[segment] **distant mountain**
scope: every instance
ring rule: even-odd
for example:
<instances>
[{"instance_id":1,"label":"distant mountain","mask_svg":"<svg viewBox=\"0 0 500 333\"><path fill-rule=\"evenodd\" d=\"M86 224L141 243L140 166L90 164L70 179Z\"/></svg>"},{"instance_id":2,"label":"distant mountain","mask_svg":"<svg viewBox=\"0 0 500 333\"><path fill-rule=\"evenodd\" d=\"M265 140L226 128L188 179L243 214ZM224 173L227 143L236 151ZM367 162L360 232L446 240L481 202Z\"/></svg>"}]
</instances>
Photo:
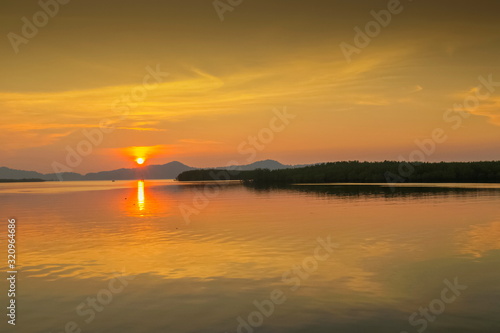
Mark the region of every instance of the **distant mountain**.
<instances>
[{"instance_id":1,"label":"distant mountain","mask_svg":"<svg viewBox=\"0 0 500 333\"><path fill-rule=\"evenodd\" d=\"M162 165L150 165L143 168L123 169L86 174L83 180L116 180L143 179L172 179L182 172L195 169L177 161L175 161Z\"/></svg>"},{"instance_id":2,"label":"distant mountain","mask_svg":"<svg viewBox=\"0 0 500 333\"><path fill-rule=\"evenodd\" d=\"M31 179L36 178L45 179L45 175L34 171L28 171L11 169L6 167L0 167L0 179Z\"/></svg>"},{"instance_id":3,"label":"distant mountain","mask_svg":"<svg viewBox=\"0 0 500 333\"><path fill-rule=\"evenodd\" d=\"M115 170L90 173L83 175L76 173L46 174L30 171L16 170L4 167L0 167L0 179L12 179L37 178L47 180L58 180L61 178L66 181L95 180L120 180L149 179L174 179L181 173L185 171L194 170L199 168L190 167L180 162L175 161L162 165L151 165L140 168L136 168L128 169L124 168ZM232 166L231 169L243 170L268 169L273 170L293 168L298 166L285 165L273 160L263 160L248 165L236 166ZM214 169L228 169L228 167L219 167Z\"/></svg>"},{"instance_id":4,"label":"distant mountain","mask_svg":"<svg viewBox=\"0 0 500 333\"><path fill-rule=\"evenodd\" d=\"M265 169L274 170L290 168L294 167L290 165L284 165L277 161L273 160L265 160L256 162L247 165L239 166L219 167L215 169L229 169L247 171L245 170Z\"/></svg>"}]
</instances>

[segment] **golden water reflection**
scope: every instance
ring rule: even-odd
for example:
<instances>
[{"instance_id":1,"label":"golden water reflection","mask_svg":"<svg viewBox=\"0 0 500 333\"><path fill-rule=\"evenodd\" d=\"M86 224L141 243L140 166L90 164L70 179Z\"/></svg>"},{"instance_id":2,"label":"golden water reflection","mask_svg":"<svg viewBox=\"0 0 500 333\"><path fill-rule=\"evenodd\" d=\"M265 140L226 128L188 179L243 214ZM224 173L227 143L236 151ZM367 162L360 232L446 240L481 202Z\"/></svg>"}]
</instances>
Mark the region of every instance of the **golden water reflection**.
<instances>
[{"instance_id":1,"label":"golden water reflection","mask_svg":"<svg viewBox=\"0 0 500 333\"><path fill-rule=\"evenodd\" d=\"M126 292L140 299L150 301L163 311L172 305L172 323L183 311L175 308L174 291L189 285L182 301L197 302L199 310L213 315L214 304L220 299L225 309L215 314L232 324L244 305L276 288L289 291L290 284L282 280L283 275L314 254L318 237L325 239L330 236L339 246L329 259L318 263L318 267L290 297L290 305L305 311L323 309L326 304L336 313L334 319L362 304L372 311L379 309L402 310L404 321L416 306L434 297L433 291L446 278L457 276L471 286L481 286L490 291L497 285L480 279L492 275L491 267L476 258L488 258L497 268L496 250L500 249L500 207L497 196L475 193L461 197L446 195L428 197L338 196L319 197L315 194L281 191L257 192L238 185L221 189L218 196L211 197L207 205L187 223L180 210L181 205L193 206L193 200L205 188L168 182L133 181L125 188L119 182L113 190L95 190L21 196L1 196L0 208L17 212L23 230L19 235L23 255L21 264L23 273L38 290L43 290L49 281L55 281L63 296L71 295L74 285L90 286L89 295L100 289L103 281L121 270L138 277ZM237 294L243 290L253 292L234 304L224 295ZM82 296L77 294L69 303L80 304ZM168 320L152 316L165 326ZM212 297L211 287L217 291L217 297ZM95 287L88 281L98 281ZM454 309L461 309L458 301ZM124 304L131 309L135 306Z\"/></svg>"},{"instance_id":2,"label":"golden water reflection","mask_svg":"<svg viewBox=\"0 0 500 333\"><path fill-rule=\"evenodd\" d=\"M272 276L278 276L310 254L317 238L331 235L343 245L336 252L335 261L324 263L324 275L318 275L319 279L331 280L344 279L347 289L377 293L385 292L379 282L371 278L379 272L366 263L377 262L379 270L384 266L388 269L398 260L426 261L442 255L466 255L479 251L483 253L499 248L497 227L483 228L484 223L498 218L500 210L495 202L466 198L468 205L461 205L461 199L442 197L442 203L432 206L438 199L403 200L399 199L387 200L383 198L348 200L332 198L327 202L310 195L277 193L260 195L241 187L228 188L212 199L203 211L190 217L191 223L187 224L179 208L183 205L193 205L193 197L201 190L177 185L159 186L153 182L136 181L127 189L57 195L57 199L66 210L47 211L43 200L32 202L33 211L41 211L42 222L25 227L26 244L31 244L25 255L24 263L39 267L32 271L33 275L40 276L47 274L79 278L93 276L107 276L112 268L126 266L132 273L151 272L167 278L207 278L226 275L229 271L234 278L260 279L263 271ZM60 265L66 265L72 269L61 273L46 268L55 262ZM77 211L71 208L70 202L82 202ZM73 263L92 263L91 270L83 264L73 268ZM48 235L43 223L51 225L52 234ZM58 246L52 245L54 235L58 235ZM122 211L117 211L115 203L122 205ZM141 265L129 263L132 258ZM461 237L449 237L456 232ZM479 221L477 211L483 215ZM455 214L449 214L452 206Z\"/></svg>"},{"instance_id":3,"label":"golden water reflection","mask_svg":"<svg viewBox=\"0 0 500 333\"><path fill-rule=\"evenodd\" d=\"M138 183L137 190L138 188L137 195L137 204L140 211L143 211L145 208L145 197L144 184L144 180L139 180Z\"/></svg>"},{"instance_id":4,"label":"golden water reflection","mask_svg":"<svg viewBox=\"0 0 500 333\"><path fill-rule=\"evenodd\" d=\"M144 218L147 217L158 217L172 215L172 202L176 200L169 192L161 189L155 181L148 181L140 180L134 182L132 188L128 190L128 194L121 203L122 208L126 213L127 216Z\"/></svg>"}]
</instances>

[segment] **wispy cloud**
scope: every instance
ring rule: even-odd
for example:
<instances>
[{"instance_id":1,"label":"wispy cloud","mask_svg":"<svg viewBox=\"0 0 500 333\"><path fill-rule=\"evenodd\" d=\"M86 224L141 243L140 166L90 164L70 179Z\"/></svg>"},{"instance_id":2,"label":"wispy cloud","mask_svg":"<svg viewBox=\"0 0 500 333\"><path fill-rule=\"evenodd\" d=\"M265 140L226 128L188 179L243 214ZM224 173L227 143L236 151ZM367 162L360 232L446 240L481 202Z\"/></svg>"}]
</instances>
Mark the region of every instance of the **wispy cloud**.
<instances>
[{"instance_id":1,"label":"wispy cloud","mask_svg":"<svg viewBox=\"0 0 500 333\"><path fill-rule=\"evenodd\" d=\"M210 140L206 140L188 139L182 139L178 141L181 143L182 143L198 145L209 145L218 144L222 144L222 142L214 141Z\"/></svg>"}]
</instances>

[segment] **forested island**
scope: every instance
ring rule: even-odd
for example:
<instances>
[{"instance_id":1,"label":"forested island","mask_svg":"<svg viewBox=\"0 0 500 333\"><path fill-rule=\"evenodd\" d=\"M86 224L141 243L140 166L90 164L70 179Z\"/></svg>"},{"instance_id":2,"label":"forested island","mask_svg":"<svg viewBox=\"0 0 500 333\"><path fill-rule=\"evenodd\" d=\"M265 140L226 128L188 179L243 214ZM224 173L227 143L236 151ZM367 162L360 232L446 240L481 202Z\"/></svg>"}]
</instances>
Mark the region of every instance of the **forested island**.
<instances>
[{"instance_id":1,"label":"forested island","mask_svg":"<svg viewBox=\"0 0 500 333\"><path fill-rule=\"evenodd\" d=\"M182 173L177 177L178 181L240 180L245 183L264 184L320 183L448 183L500 183L500 161L466 162L413 163L392 161L371 162L347 161L345 162L335 162L318 164L304 167L276 170L260 169L248 171L209 169L190 170Z\"/></svg>"}]
</instances>

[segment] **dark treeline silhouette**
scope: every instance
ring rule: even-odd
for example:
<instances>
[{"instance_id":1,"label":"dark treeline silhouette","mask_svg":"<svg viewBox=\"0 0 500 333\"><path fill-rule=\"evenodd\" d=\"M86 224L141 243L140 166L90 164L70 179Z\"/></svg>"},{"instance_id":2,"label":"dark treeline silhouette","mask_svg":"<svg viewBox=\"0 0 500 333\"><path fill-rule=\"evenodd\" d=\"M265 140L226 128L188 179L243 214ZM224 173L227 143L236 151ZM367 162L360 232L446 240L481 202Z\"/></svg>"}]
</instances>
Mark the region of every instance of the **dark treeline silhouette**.
<instances>
[{"instance_id":1,"label":"dark treeline silhouette","mask_svg":"<svg viewBox=\"0 0 500 333\"><path fill-rule=\"evenodd\" d=\"M237 180L241 180L246 183L263 184L319 183L342 183L346 182L359 183L420 183L424 182L435 183L463 183L467 182L474 183L500 183L500 161L482 162L453 162L427 163L409 163L393 161L371 162L348 161L325 163L299 168L275 170L261 169L246 171L203 169L187 171L180 174L176 179L180 181Z\"/></svg>"},{"instance_id":2,"label":"dark treeline silhouette","mask_svg":"<svg viewBox=\"0 0 500 333\"><path fill-rule=\"evenodd\" d=\"M0 179L0 183L6 183L23 182L45 182L45 180L41 179L34 178L32 179Z\"/></svg>"}]
</instances>

